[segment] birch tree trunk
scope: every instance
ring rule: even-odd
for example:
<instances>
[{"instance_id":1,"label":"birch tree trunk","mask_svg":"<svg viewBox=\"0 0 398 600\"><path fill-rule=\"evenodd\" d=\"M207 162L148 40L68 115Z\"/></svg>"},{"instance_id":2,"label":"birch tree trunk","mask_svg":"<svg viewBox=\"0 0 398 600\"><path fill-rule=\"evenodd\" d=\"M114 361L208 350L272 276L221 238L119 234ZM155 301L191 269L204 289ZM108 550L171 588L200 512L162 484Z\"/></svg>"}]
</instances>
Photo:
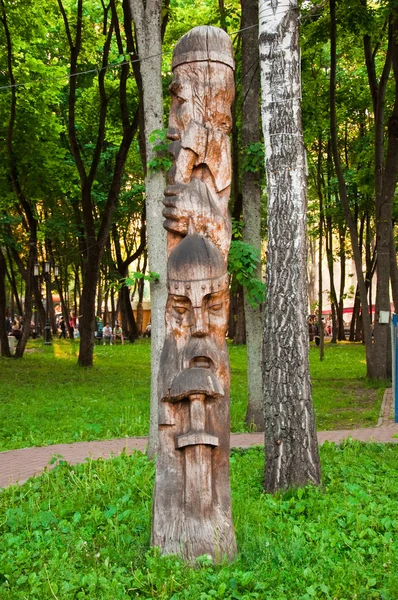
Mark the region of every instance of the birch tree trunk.
<instances>
[{"instance_id":1,"label":"birch tree trunk","mask_svg":"<svg viewBox=\"0 0 398 600\"><path fill-rule=\"evenodd\" d=\"M243 148L260 141L260 123L259 102L260 88L259 67L258 28L253 26L258 22L258 0L241 0L242 16L241 24L242 32L242 94L243 98L242 109L242 144ZM262 379L260 361L262 341L263 319L263 306L252 307L248 301L244 293L244 304L248 366L247 374L248 396L248 404L245 421L248 426L255 426L257 431L264 431L264 411L262 389ZM253 246L261 253L261 173L242 170L243 217L244 221L243 240ZM261 279L261 263L257 269L256 276Z\"/></svg>"},{"instance_id":2,"label":"birch tree trunk","mask_svg":"<svg viewBox=\"0 0 398 600\"><path fill-rule=\"evenodd\" d=\"M167 296L166 285L166 232L162 226L163 220L161 211L165 181L164 175L160 172L148 172L145 179L149 269L159 275L159 281L152 281L150 285L151 297L151 387L150 416L150 432L147 453L149 457L153 457L156 451L157 439L158 414L157 381L161 354L164 342L165 332L164 314ZM161 39L161 18L162 4L161 0L149 0L145 3L141 0L130 0L131 13L135 26L142 81L144 111L146 158L148 163L153 157L152 145L148 139L152 131L163 129L164 124L163 101L161 77L162 48Z\"/></svg>"},{"instance_id":3,"label":"birch tree trunk","mask_svg":"<svg viewBox=\"0 0 398 600\"><path fill-rule=\"evenodd\" d=\"M260 56L262 91L262 119L265 145L268 201L268 229L269 233L267 265L263 355L263 368L265 403L265 442L266 456L265 491L270 493L311 483L319 485L321 476L310 383L308 349L306 257L306 210L307 206L306 191L305 158L302 134L300 95L300 67L298 22L299 14L297 0L259 0Z\"/></svg>"}]
</instances>

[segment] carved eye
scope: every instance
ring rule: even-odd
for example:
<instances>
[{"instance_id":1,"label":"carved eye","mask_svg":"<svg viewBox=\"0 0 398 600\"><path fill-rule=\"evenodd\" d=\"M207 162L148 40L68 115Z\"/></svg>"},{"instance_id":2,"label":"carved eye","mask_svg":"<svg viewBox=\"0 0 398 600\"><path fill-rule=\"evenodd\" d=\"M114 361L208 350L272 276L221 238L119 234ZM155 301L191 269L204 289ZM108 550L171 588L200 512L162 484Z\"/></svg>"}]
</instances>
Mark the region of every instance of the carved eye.
<instances>
[{"instance_id":1,"label":"carved eye","mask_svg":"<svg viewBox=\"0 0 398 600\"><path fill-rule=\"evenodd\" d=\"M210 306L209 305L209 310L211 310L213 312L218 312L222 310L223 304L221 303L216 303L218 304L214 304Z\"/></svg>"},{"instance_id":2,"label":"carved eye","mask_svg":"<svg viewBox=\"0 0 398 600\"><path fill-rule=\"evenodd\" d=\"M183 306L175 306L174 309L177 313L182 315L187 313L188 312L188 308Z\"/></svg>"},{"instance_id":3,"label":"carved eye","mask_svg":"<svg viewBox=\"0 0 398 600\"><path fill-rule=\"evenodd\" d=\"M186 102L186 100L180 96L177 95L176 98L179 103L182 104Z\"/></svg>"}]
</instances>

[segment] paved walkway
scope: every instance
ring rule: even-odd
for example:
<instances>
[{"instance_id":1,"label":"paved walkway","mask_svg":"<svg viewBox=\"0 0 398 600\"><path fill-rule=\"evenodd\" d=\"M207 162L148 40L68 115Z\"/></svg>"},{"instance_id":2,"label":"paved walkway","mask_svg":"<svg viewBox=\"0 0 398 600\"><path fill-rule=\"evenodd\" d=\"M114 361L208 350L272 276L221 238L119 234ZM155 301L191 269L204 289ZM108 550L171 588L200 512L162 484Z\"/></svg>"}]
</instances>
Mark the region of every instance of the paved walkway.
<instances>
[{"instance_id":1,"label":"paved walkway","mask_svg":"<svg viewBox=\"0 0 398 600\"><path fill-rule=\"evenodd\" d=\"M0 452L0 489L15 483L23 483L32 476L38 475L46 468L53 468L49 463L54 456L61 457L70 464L83 463L87 457L94 459L101 458L107 458L121 454L125 450L128 454L135 450L144 451L147 443L147 437L139 437L67 444L60 444L44 447L36 447ZM349 437L361 441L391 442L398 443L398 425L392 422L393 409L392 402L392 390L388 389L385 393L377 426L373 428L367 428L337 431L318 431L318 440L321 444L326 441L338 443ZM264 445L264 433L245 433L243 434L231 434L231 447L246 448L257 445ZM397 434L397 438L392 437Z\"/></svg>"}]
</instances>

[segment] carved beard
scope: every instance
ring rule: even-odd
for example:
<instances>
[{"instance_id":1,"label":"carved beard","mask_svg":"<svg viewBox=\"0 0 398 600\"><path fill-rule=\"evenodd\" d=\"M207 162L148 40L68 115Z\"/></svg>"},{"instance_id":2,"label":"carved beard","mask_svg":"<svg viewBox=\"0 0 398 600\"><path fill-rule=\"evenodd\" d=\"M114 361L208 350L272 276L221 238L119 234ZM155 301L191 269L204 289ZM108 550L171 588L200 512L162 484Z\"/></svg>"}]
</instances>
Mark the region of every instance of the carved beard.
<instances>
[{"instance_id":1,"label":"carved beard","mask_svg":"<svg viewBox=\"0 0 398 600\"><path fill-rule=\"evenodd\" d=\"M181 340L178 345L173 334L169 333L165 340L160 361L161 367L158 380L158 397L160 398L159 413L159 424L174 424L170 407L170 403L163 400L168 398L170 388L175 377L183 370L191 367L206 366L216 375L224 389L228 388L229 376L229 360L226 342L210 335L204 338L189 337L185 347L181 348Z\"/></svg>"}]
</instances>

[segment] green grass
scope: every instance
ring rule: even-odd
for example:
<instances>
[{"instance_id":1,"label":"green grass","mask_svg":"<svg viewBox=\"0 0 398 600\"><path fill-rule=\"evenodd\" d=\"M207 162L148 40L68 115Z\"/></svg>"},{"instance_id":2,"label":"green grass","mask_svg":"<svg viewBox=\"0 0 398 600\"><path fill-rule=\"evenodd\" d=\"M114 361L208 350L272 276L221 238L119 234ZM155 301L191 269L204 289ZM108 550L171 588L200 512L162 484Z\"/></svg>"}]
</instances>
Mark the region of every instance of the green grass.
<instances>
[{"instance_id":1,"label":"green grass","mask_svg":"<svg viewBox=\"0 0 398 600\"><path fill-rule=\"evenodd\" d=\"M148 340L140 340L132 345L95 347L95 366L91 369L77 368L78 343L56 339L51 347L45 347L41 341L31 341L23 359L18 361L0 358L0 450L78 441L107 439L117 437L147 435L149 418L150 346ZM385 384L373 384L365 379L365 358L363 345L340 344L335 347L327 343L324 362L320 363L317 349L311 346L310 353L314 401L318 429L339 429L374 425L377 420ZM231 428L233 432L244 431L247 397L246 374L246 348L230 346L231 368Z\"/></svg>"},{"instance_id":2,"label":"green grass","mask_svg":"<svg viewBox=\"0 0 398 600\"><path fill-rule=\"evenodd\" d=\"M343 343L337 344L326 344L324 360L319 362L319 350L311 344L310 351L311 374L313 389L313 398L316 415L317 427L320 430L349 429L375 426L377 422L384 391L392 383L383 381L370 381L366 379L366 370L365 347L361 344Z\"/></svg>"},{"instance_id":3,"label":"green grass","mask_svg":"<svg viewBox=\"0 0 398 600\"><path fill-rule=\"evenodd\" d=\"M264 494L262 488L264 453L259 448L233 452L231 458L231 478L234 520L239 552L233 563L214 568L206 559L199 561L196 569L189 568L176 558L159 556L157 551L149 548L153 475L153 464L139 453L106 461L90 461L75 467L64 464L21 487L11 487L0 493L0 598L6 600L48 600L53 599L126 600L130 598L169 600L263 600L362 599L397 600L398 589L398 445L383 445L348 442L340 446L326 444L320 449L323 474L323 487L303 489L275 496Z\"/></svg>"}]
</instances>

